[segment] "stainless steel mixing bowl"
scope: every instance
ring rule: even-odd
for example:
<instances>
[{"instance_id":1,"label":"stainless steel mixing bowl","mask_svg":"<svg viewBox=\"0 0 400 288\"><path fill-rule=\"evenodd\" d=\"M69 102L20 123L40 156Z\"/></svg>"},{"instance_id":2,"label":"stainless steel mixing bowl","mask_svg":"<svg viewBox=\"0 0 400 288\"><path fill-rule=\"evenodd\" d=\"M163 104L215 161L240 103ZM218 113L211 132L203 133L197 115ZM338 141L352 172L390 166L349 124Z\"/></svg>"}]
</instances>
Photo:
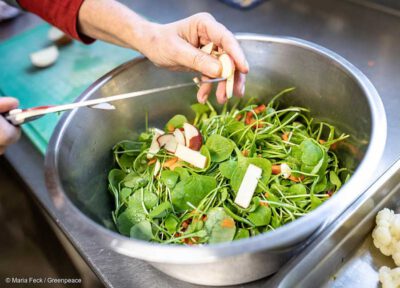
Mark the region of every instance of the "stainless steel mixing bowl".
<instances>
[{"instance_id":1,"label":"stainless steel mixing bowl","mask_svg":"<svg viewBox=\"0 0 400 288\"><path fill-rule=\"evenodd\" d=\"M117 110L111 112L83 108L64 115L56 128L49 145L46 158L46 174L48 189L61 219L79 224L80 230L97 235L98 244L107 249L112 249L122 254L148 261L158 269L176 278L195 283L213 285L227 285L248 282L274 273L318 228L331 221L362 193L379 162L385 144L386 134L386 118L382 103L375 89L366 77L355 67L335 53L314 44L297 39L256 35L237 35L251 66L247 81L247 95L266 101L277 92L287 87L296 86L295 92L282 98L286 105L294 104L310 108L314 117L330 121L343 131L352 135L352 142L362 152L347 156L346 165L355 165L357 169L349 181L331 199L309 214L274 231L248 239L215 245L192 247L154 244L127 238L115 232L111 218L112 200L107 188L107 172L113 166L111 148L119 140L136 137L144 128L145 113L148 112L150 126L161 127L175 113L192 115L189 106L196 101L194 87L146 96L116 103ZM79 97L78 101L190 81L194 75L170 72L157 68L145 59L137 59L119 67L98 80Z\"/></svg>"}]
</instances>

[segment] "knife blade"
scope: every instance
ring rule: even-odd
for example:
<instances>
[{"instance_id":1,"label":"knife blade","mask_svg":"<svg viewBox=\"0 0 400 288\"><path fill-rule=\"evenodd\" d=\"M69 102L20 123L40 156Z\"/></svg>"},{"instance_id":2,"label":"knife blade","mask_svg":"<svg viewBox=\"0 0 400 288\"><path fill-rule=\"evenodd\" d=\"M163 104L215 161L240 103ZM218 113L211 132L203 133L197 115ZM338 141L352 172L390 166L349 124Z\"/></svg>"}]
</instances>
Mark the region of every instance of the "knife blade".
<instances>
[{"instance_id":1,"label":"knife blade","mask_svg":"<svg viewBox=\"0 0 400 288\"><path fill-rule=\"evenodd\" d=\"M224 78L216 78L199 81L196 81L161 87L115 95L101 98L66 104L61 105L41 106L25 109L14 109L2 115L13 125L20 125L37 119L47 114L60 112L82 107L89 107L98 109L109 110L115 109L115 107L108 102L118 101L140 96L176 89L192 86L200 85L204 83L214 83L227 80Z\"/></svg>"}]
</instances>

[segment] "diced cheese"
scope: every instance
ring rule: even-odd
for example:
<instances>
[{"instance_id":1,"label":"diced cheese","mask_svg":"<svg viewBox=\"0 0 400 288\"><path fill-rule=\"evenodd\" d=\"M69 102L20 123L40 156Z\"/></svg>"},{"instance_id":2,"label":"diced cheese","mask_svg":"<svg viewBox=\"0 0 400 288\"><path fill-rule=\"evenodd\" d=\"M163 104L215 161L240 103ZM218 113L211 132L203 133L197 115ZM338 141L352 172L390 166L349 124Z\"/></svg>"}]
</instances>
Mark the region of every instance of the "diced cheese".
<instances>
[{"instance_id":1,"label":"diced cheese","mask_svg":"<svg viewBox=\"0 0 400 288\"><path fill-rule=\"evenodd\" d=\"M259 180L262 174L262 169L252 164L250 164L247 169L234 202L238 205L244 208L247 208L250 204L252 198L257 186Z\"/></svg>"},{"instance_id":2,"label":"diced cheese","mask_svg":"<svg viewBox=\"0 0 400 288\"><path fill-rule=\"evenodd\" d=\"M207 158L199 152L186 147L186 146L179 144L178 144L175 152L175 156L188 163L191 164L196 167L201 169L205 168L207 160Z\"/></svg>"}]
</instances>

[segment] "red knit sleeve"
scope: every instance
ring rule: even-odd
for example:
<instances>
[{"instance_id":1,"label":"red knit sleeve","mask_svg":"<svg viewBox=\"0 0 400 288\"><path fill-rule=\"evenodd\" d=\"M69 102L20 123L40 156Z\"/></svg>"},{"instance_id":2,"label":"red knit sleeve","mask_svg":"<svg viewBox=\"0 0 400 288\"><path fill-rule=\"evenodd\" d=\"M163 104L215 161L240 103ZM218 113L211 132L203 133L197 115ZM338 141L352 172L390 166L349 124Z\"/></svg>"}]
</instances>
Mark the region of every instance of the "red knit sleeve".
<instances>
[{"instance_id":1,"label":"red knit sleeve","mask_svg":"<svg viewBox=\"0 0 400 288\"><path fill-rule=\"evenodd\" d=\"M79 10L84 0L19 0L19 3L22 8L35 14L39 16L46 21L60 29L70 36L87 44L91 43L95 40L80 33L79 34L77 22Z\"/></svg>"}]
</instances>

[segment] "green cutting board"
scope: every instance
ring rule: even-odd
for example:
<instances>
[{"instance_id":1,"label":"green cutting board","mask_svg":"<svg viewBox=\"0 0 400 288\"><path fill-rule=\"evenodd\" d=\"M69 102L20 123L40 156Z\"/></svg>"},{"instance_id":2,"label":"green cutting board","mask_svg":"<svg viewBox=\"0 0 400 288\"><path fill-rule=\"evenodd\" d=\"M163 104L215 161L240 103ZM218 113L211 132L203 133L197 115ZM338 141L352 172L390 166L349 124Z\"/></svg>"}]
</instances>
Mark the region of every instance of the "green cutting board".
<instances>
[{"instance_id":1,"label":"green cutting board","mask_svg":"<svg viewBox=\"0 0 400 288\"><path fill-rule=\"evenodd\" d=\"M94 81L117 66L139 55L137 52L98 41L90 45L85 45L76 41L72 44L60 48L59 58L53 66L41 69L33 67L28 56L32 53L53 44L46 38L50 25L44 24L16 36L0 44L0 93L4 96L12 96L19 99L21 108L27 108L36 106L61 104L72 102ZM23 130L42 153L45 153L47 145L56 124L59 119L60 115L48 115L35 121L22 125Z\"/></svg>"}]
</instances>

